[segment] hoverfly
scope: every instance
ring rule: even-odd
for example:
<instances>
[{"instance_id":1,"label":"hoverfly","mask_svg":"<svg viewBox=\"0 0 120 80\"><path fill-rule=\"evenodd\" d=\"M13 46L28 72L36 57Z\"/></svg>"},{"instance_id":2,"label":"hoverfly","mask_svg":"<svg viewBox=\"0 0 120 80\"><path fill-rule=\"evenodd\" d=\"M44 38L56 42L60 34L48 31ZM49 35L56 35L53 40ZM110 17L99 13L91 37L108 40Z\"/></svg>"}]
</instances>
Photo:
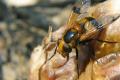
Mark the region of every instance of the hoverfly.
<instances>
[{"instance_id":1,"label":"hoverfly","mask_svg":"<svg viewBox=\"0 0 120 80\"><path fill-rule=\"evenodd\" d=\"M79 54L81 59L79 60L80 62L78 65L78 66L83 67L84 67L89 60L90 58L94 57L94 54L92 50L90 49L89 42L90 41L96 38L98 33L104 28L105 28L106 25L108 25L117 19L118 19L118 17L112 20L108 23L107 24L103 24L99 21L93 17L90 16L82 18L83 19L77 20L77 19L80 14L80 8L74 7L68 22L67 27L69 27L65 32L63 35L62 39L58 41L58 46L57 50L63 57L67 57L67 61L69 58L69 54L72 50L73 48L76 49L76 53L77 59Z\"/></svg>"},{"instance_id":2,"label":"hoverfly","mask_svg":"<svg viewBox=\"0 0 120 80\"><path fill-rule=\"evenodd\" d=\"M71 50L74 49L76 50L76 57L78 61L78 63L77 64L79 69L78 70L78 74L82 72L85 68L86 65L89 61L91 59L94 57L94 54L92 50L89 45L89 41L90 41L96 38L97 35L104 27L105 26L109 24L115 20L117 19L115 19L110 22L106 24L103 24L95 18L91 16L84 17L78 20L77 19L81 13L80 8L78 7L73 7L73 9L67 24L68 29L65 31L61 39L58 40L57 46L55 52L56 54L56 51L62 55L63 57L67 57L67 60L69 60L69 53L73 51Z\"/></svg>"},{"instance_id":3,"label":"hoverfly","mask_svg":"<svg viewBox=\"0 0 120 80\"><path fill-rule=\"evenodd\" d=\"M69 27L65 32L63 35L62 39L58 40L58 46L56 51L58 51L63 57L67 57L67 60L69 60L69 53L72 51L73 47L76 51L76 59L78 60L77 64L78 70L78 76L85 68L85 67L89 61L93 54L92 53L89 47L89 43L88 45L89 39L90 41L93 36L94 38L94 34L103 27L101 23L98 22L95 18L91 17L86 17L77 21L76 19L77 19L80 14L80 8L74 7L68 22L67 27Z\"/></svg>"}]
</instances>

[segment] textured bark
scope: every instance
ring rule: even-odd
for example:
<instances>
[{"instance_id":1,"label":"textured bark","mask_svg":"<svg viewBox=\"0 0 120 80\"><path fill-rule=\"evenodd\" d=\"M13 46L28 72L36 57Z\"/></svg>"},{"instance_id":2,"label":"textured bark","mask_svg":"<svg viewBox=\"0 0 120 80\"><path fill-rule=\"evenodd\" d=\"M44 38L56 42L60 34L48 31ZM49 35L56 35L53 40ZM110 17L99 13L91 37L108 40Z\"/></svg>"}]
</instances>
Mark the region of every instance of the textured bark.
<instances>
[{"instance_id":1,"label":"textured bark","mask_svg":"<svg viewBox=\"0 0 120 80\"><path fill-rule=\"evenodd\" d=\"M49 35L48 37L44 39L43 44L43 45L37 47L33 52L31 58L31 65L30 76L30 80L55 80L53 79L62 80L66 79L69 80L76 80L77 78L76 67L76 63L75 50L72 50L74 51L69 54L71 54L70 57L69 61L66 64L66 58L64 58L58 53L56 52L55 54L55 50L57 46L56 47L56 42L51 42L51 40L60 38L61 34L60 36L59 32L57 31L54 33L52 34L58 34L59 36L53 36ZM62 27L59 31L64 31ZM50 57L53 56L52 58ZM50 32L49 34L51 34Z\"/></svg>"},{"instance_id":2,"label":"textured bark","mask_svg":"<svg viewBox=\"0 0 120 80\"><path fill-rule=\"evenodd\" d=\"M66 58L64 58L60 55L62 54L57 53L54 55L55 49L56 47L56 43L54 42L48 42L51 40L45 40L46 42L46 46L42 45L35 48L32 54L31 59L30 76L30 80L119 80L120 78L120 53L111 53L111 54L98 59L94 61L92 60L90 60L84 71L79 75L79 79L78 77L77 72L77 64L75 50L72 51L72 53L70 53L70 57L67 63L66 62ZM84 61L79 61L80 63L84 63ZM53 54L54 56L51 59L50 58ZM58 37L60 38L60 36L53 39L58 39ZM60 34L58 33L56 32L56 34ZM80 68L80 70L82 69L84 68ZM81 58L81 57L82 56L78 57ZM78 59L81 60L83 59ZM48 39L47 37L46 39ZM44 43L45 45L45 42ZM47 56L49 57L46 57Z\"/></svg>"}]
</instances>

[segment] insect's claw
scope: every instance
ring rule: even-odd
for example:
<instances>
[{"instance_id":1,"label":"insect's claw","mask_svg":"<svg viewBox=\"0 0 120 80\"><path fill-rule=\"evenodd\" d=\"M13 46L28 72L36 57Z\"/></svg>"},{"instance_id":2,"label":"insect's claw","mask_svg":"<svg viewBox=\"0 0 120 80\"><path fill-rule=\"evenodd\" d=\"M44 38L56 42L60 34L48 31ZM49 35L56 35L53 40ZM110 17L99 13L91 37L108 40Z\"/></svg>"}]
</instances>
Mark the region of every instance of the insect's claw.
<instances>
[{"instance_id":1,"label":"insect's claw","mask_svg":"<svg viewBox=\"0 0 120 80\"><path fill-rule=\"evenodd\" d=\"M65 65L69 60L69 55L66 56L66 60L64 64Z\"/></svg>"}]
</instances>

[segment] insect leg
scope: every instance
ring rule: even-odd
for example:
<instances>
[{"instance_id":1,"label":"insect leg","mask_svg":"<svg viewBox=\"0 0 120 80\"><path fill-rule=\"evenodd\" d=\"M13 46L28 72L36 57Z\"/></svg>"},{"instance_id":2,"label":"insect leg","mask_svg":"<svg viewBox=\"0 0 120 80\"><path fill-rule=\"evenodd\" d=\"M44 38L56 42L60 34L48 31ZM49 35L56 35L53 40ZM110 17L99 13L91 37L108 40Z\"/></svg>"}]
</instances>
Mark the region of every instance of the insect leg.
<instances>
[{"instance_id":1,"label":"insect leg","mask_svg":"<svg viewBox=\"0 0 120 80\"><path fill-rule=\"evenodd\" d=\"M80 65L78 61L78 51L76 47L76 54L77 66L77 71L78 77L78 79L80 74L79 73L79 65Z\"/></svg>"},{"instance_id":2,"label":"insect leg","mask_svg":"<svg viewBox=\"0 0 120 80\"><path fill-rule=\"evenodd\" d=\"M66 63L69 61L69 55L68 53Z\"/></svg>"},{"instance_id":3,"label":"insect leg","mask_svg":"<svg viewBox=\"0 0 120 80\"><path fill-rule=\"evenodd\" d=\"M57 50L57 44L55 47L55 50L53 54L50 58L45 61L47 61L51 60L51 57L52 59L55 55ZM48 54L47 57L48 59Z\"/></svg>"}]
</instances>

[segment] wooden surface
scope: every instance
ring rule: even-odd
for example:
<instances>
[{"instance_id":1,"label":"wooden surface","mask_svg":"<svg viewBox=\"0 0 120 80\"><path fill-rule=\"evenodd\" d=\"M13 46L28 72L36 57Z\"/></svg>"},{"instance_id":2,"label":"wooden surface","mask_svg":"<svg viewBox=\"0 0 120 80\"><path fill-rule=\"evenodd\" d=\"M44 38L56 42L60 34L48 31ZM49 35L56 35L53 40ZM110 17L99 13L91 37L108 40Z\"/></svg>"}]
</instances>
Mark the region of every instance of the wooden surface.
<instances>
[{"instance_id":1,"label":"wooden surface","mask_svg":"<svg viewBox=\"0 0 120 80\"><path fill-rule=\"evenodd\" d=\"M119 36L119 32L120 26L119 28L120 20L119 22L120 18L113 23L111 23L105 31L101 32L99 37L98 38L98 39L104 41L99 44L97 41L92 42L97 45L96 46L92 46L94 50L96 59L95 60L91 59L88 64L85 68L84 72L83 72L79 75L77 75L77 62L80 62L76 60L76 53L74 49L73 50L70 54L70 57L67 63L66 62L66 58L62 57L57 51L55 55L54 56L55 48L57 47L55 42L53 41L57 41L61 37L65 30L66 29L65 26L64 26L57 31L51 34L49 32L49 35L44 39L43 44L37 47L33 52L31 58L30 76L30 80L120 80L120 48L119 50L120 45L119 42L120 40L118 36ZM115 16L119 14L119 11L118 11L114 8L115 4L113 6L114 1L118 1L119 4L119 1L117 0L107 0L109 1L93 6L95 7L90 7L89 11L88 11L90 15L92 15L98 19L102 20L103 19L108 16ZM107 41L113 42L115 44L110 44ZM109 20L109 18L107 18L108 20L102 22L108 22ZM50 56L54 55L51 59ZM84 62L83 60L82 62Z\"/></svg>"}]
</instances>

